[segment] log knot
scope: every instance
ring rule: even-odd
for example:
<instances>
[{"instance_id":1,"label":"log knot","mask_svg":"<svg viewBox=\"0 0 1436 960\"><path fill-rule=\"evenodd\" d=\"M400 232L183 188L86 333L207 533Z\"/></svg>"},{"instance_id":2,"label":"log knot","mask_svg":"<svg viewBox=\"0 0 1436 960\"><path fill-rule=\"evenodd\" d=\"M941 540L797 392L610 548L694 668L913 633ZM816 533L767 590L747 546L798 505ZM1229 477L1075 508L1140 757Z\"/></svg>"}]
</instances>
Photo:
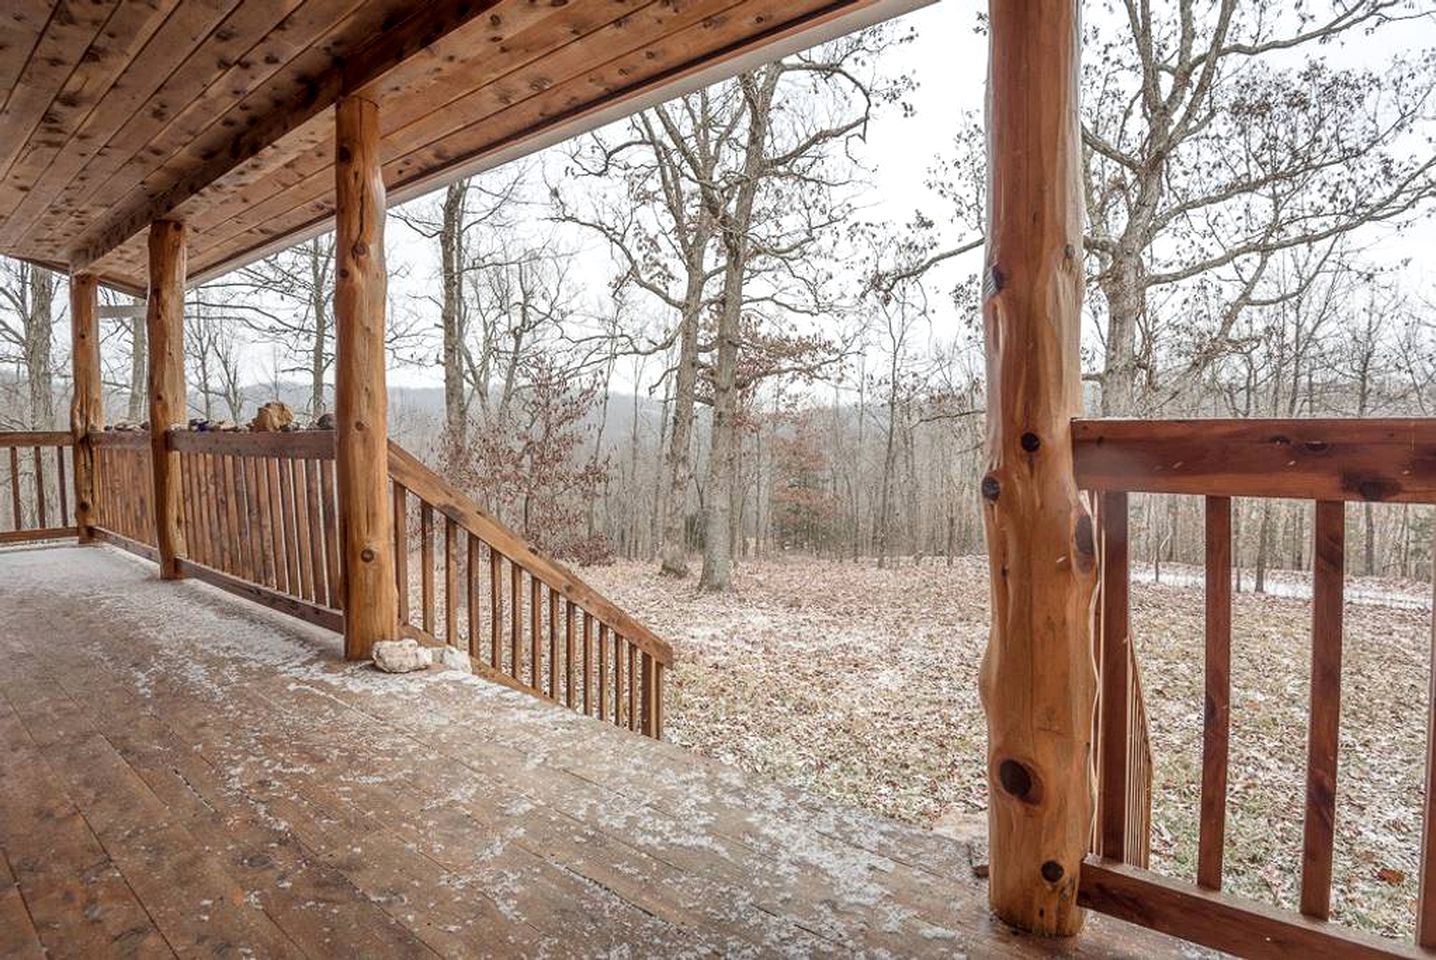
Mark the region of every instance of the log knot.
<instances>
[{"instance_id":1,"label":"log knot","mask_svg":"<svg viewBox=\"0 0 1436 960\"><path fill-rule=\"evenodd\" d=\"M986 500L995 502L999 498L1001 491L1001 484L995 475L991 474L987 474L983 478L980 486L981 494Z\"/></svg>"}]
</instances>

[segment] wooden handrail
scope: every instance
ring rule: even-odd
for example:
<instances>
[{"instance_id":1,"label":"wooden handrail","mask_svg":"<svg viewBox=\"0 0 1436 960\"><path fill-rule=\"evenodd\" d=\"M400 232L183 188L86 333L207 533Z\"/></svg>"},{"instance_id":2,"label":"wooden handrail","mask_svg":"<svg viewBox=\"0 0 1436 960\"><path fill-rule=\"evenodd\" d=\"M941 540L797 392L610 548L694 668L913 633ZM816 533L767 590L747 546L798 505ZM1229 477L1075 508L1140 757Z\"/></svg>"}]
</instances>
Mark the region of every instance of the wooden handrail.
<instances>
[{"instance_id":1,"label":"wooden handrail","mask_svg":"<svg viewBox=\"0 0 1436 960\"><path fill-rule=\"evenodd\" d=\"M666 666L673 664L672 646L595 590L565 566L538 552L459 490L397 444L391 442L389 448L389 468L392 479L468 532L487 543L571 602L586 610Z\"/></svg>"},{"instance_id":2,"label":"wooden handrail","mask_svg":"<svg viewBox=\"0 0 1436 960\"><path fill-rule=\"evenodd\" d=\"M1090 490L1325 500L1436 503L1436 419L1227 419L1137 420L1079 419L1072 423L1074 466L1079 487Z\"/></svg>"},{"instance_id":3,"label":"wooden handrail","mask_svg":"<svg viewBox=\"0 0 1436 960\"><path fill-rule=\"evenodd\" d=\"M71 446L74 440L70 433L62 431L7 431L0 433L0 448L17 447L44 447Z\"/></svg>"},{"instance_id":4,"label":"wooden handrail","mask_svg":"<svg viewBox=\"0 0 1436 960\"><path fill-rule=\"evenodd\" d=\"M1077 420L1072 424L1076 482L1097 495L1099 540L1103 543L1102 626L1103 697L1097 767L1104 772L1096 859L1087 860L1080 875L1079 900L1087 906L1200 943L1246 956L1280 956L1298 950L1309 956L1436 956L1436 859L1436 802L1428 795L1424 811L1416 944L1356 934L1329 923L1337 813L1346 500L1436 504L1436 420ZM1223 894L1230 733L1233 497L1281 497L1311 501L1314 509L1311 677L1300 886L1300 913L1259 905ZM1126 643L1126 519L1128 492L1205 495L1205 667L1199 836L1195 883L1142 870L1132 818L1150 814L1150 802L1128 771L1143 764L1138 741L1146 722L1127 707L1142 707L1135 660L1125 664L1119 655ZM1434 721L1428 731L1428 785L1436 784L1436 728Z\"/></svg>"},{"instance_id":5,"label":"wooden handrail","mask_svg":"<svg viewBox=\"0 0 1436 960\"><path fill-rule=\"evenodd\" d=\"M184 453L204 453L243 456L273 456L289 458L333 460L335 455L335 435L333 431L256 432L226 431L199 431L173 429L167 432L169 449Z\"/></svg>"},{"instance_id":6,"label":"wooden handrail","mask_svg":"<svg viewBox=\"0 0 1436 960\"><path fill-rule=\"evenodd\" d=\"M73 456L69 457L68 471L65 448L73 447L73 437L68 432L48 431L0 431L0 449L6 452L0 460L0 476L5 478L0 488L0 544L6 544L58 539L76 536L79 530L72 520L73 491L67 480L67 473L73 473Z\"/></svg>"},{"instance_id":7,"label":"wooden handrail","mask_svg":"<svg viewBox=\"0 0 1436 960\"><path fill-rule=\"evenodd\" d=\"M109 430L105 431L93 431L88 435L92 446L122 449L133 449L148 448L150 443L150 435L148 430Z\"/></svg>"}]
</instances>

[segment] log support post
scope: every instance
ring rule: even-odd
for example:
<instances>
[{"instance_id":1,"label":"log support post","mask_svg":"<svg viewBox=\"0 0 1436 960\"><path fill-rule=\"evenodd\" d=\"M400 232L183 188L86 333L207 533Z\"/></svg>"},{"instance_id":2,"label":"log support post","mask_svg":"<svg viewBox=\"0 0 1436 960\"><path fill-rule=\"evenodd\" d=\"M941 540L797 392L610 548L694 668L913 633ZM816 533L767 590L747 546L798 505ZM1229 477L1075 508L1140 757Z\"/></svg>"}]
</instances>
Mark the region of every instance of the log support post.
<instances>
[{"instance_id":1,"label":"log support post","mask_svg":"<svg viewBox=\"0 0 1436 960\"><path fill-rule=\"evenodd\" d=\"M166 431L172 427L184 427L187 415L183 346L183 304L186 275L186 226L179 221L163 220L152 223L148 238L148 292L146 322L149 355L148 378L153 487L153 507L161 578L179 579L178 561L186 555L181 503L180 457L167 443Z\"/></svg>"},{"instance_id":2,"label":"log support post","mask_svg":"<svg viewBox=\"0 0 1436 960\"><path fill-rule=\"evenodd\" d=\"M346 95L336 107L336 394L337 446L336 475L342 543L346 658L367 659L375 642L398 637L393 528L388 487L387 408L385 353L386 273L384 251L385 191L380 167L378 109L372 100Z\"/></svg>"},{"instance_id":3,"label":"log support post","mask_svg":"<svg viewBox=\"0 0 1436 960\"><path fill-rule=\"evenodd\" d=\"M1074 478L1070 420L1082 412L1079 342L1083 282L1082 195L1078 101L1079 24L1076 0L991 0L987 117L989 208L983 303L987 362L987 472L981 483L991 573L992 625L979 683L988 725L990 905L1000 918L1024 930L1051 935L1076 934L1083 921L1077 898L1079 869L1093 835L1094 792L1092 747L1096 681L1091 629L1097 569L1092 521Z\"/></svg>"},{"instance_id":4,"label":"log support post","mask_svg":"<svg viewBox=\"0 0 1436 960\"><path fill-rule=\"evenodd\" d=\"M70 427L73 440L72 453L76 526L80 543L92 542L96 517L95 465L94 450L89 438L90 432L103 429L104 415L101 388L98 325L98 282L94 274L78 273L70 277L70 291L72 346L72 398L70 412Z\"/></svg>"}]
</instances>

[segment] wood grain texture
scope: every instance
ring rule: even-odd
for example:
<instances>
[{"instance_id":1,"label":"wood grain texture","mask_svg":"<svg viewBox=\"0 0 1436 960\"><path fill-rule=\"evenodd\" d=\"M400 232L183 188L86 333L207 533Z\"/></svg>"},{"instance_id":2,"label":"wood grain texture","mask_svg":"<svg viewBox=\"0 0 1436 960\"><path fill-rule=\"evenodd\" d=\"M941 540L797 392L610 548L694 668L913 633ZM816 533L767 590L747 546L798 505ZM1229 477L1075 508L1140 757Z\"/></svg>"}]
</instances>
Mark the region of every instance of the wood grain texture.
<instances>
[{"instance_id":1,"label":"wood grain texture","mask_svg":"<svg viewBox=\"0 0 1436 960\"><path fill-rule=\"evenodd\" d=\"M104 429L99 343L97 278L91 274L75 274L70 279L72 379L72 398L70 410L70 426L74 450L73 470L76 524L82 543L91 540L90 529L95 524L94 452L89 440L90 432Z\"/></svg>"},{"instance_id":2,"label":"wood grain texture","mask_svg":"<svg viewBox=\"0 0 1436 960\"><path fill-rule=\"evenodd\" d=\"M1184 494L1413 503L1436 501L1436 419L1240 419L1199 420L1076 420L1071 430L1078 484L1085 489Z\"/></svg>"},{"instance_id":3,"label":"wood grain texture","mask_svg":"<svg viewBox=\"0 0 1436 960\"><path fill-rule=\"evenodd\" d=\"M168 448L165 430L185 424L187 415L184 367L184 290L186 275L186 229L183 223L165 220L152 223L149 234L149 278L146 319L148 354L148 390L154 518L156 526L156 544L160 557L160 576L166 580L180 577L177 561L186 555L180 499L181 495L179 454Z\"/></svg>"},{"instance_id":4,"label":"wood grain texture","mask_svg":"<svg viewBox=\"0 0 1436 960\"><path fill-rule=\"evenodd\" d=\"M378 151L378 106L370 100L346 96L336 109L336 281L335 294L337 459L336 474L344 568L345 651L350 659L368 659L373 643L398 637L392 519L388 497L388 464L385 324L387 280L384 253L385 196Z\"/></svg>"},{"instance_id":5,"label":"wood grain texture","mask_svg":"<svg viewBox=\"0 0 1436 960\"><path fill-rule=\"evenodd\" d=\"M1294 956L1314 960L1372 960L1397 957L1428 958L1432 955L1409 944L1380 938L1250 900L1181 883L1137 867L1093 857L1084 862L1079 897L1083 905L1132 923L1252 960L1285 960Z\"/></svg>"},{"instance_id":6,"label":"wood grain texture","mask_svg":"<svg viewBox=\"0 0 1436 960\"><path fill-rule=\"evenodd\" d=\"M1198 885L1211 890L1221 890L1225 839L1230 729L1232 583L1232 504L1228 497L1207 497L1205 501L1205 668L1203 718L1203 741L1197 875Z\"/></svg>"},{"instance_id":7,"label":"wood grain texture","mask_svg":"<svg viewBox=\"0 0 1436 960\"><path fill-rule=\"evenodd\" d=\"M1306 790L1302 856L1301 911L1308 916L1325 920L1330 914L1332 870L1334 848L1342 661L1345 504L1333 501L1321 501L1316 504L1313 545L1312 657Z\"/></svg>"},{"instance_id":8,"label":"wood grain texture","mask_svg":"<svg viewBox=\"0 0 1436 960\"><path fill-rule=\"evenodd\" d=\"M992 626L979 680L988 729L990 903L997 916L1021 929L1047 934L1073 934L1083 926L1077 891L1079 869L1092 837L1094 804L1092 737L1096 690L1091 617L1097 575L1093 523L1074 481L1070 423L1081 411L1079 340L1083 289L1081 148L1078 124L1078 16L1074 0L993 3L989 23L988 131L989 223L984 304L987 351L987 472L982 482L992 593Z\"/></svg>"}]
</instances>

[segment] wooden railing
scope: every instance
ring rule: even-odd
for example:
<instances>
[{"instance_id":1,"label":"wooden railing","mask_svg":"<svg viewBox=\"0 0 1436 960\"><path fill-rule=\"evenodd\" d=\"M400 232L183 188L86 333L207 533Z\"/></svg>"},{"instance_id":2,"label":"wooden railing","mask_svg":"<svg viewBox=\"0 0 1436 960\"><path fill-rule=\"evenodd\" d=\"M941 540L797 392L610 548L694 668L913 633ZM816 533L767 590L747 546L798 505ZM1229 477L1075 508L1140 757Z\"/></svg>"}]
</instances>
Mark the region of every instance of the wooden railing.
<instances>
[{"instance_id":1,"label":"wooden railing","mask_svg":"<svg viewBox=\"0 0 1436 960\"><path fill-rule=\"evenodd\" d=\"M152 560L157 559L151 466L152 453L148 431L91 432L89 439L94 451L95 517L94 536Z\"/></svg>"},{"instance_id":2,"label":"wooden railing","mask_svg":"<svg viewBox=\"0 0 1436 960\"><path fill-rule=\"evenodd\" d=\"M664 675L672 662L671 647L560 564L544 556L403 449L391 443L389 459L396 542L396 575L402 632L429 646L450 645L468 654L474 671L536 696L653 737L662 736ZM342 576L332 432L257 433L168 431L167 445L180 456L185 554L177 563L180 573L336 631L343 628ZM146 431L92 433L96 459L97 537L156 560L150 437Z\"/></svg>"},{"instance_id":3,"label":"wooden railing","mask_svg":"<svg viewBox=\"0 0 1436 960\"><path fill-rule=\"evenodd\" d=\"M1329 922L1335 830L1343 604L1344 502L1358 500L1436 504L1436 420L1305 420L1093 421L1074 422L1075 467L1079 486L1099 496L1098 529L1105 544L1099 641L1103 661L1098 744L1099 810L1097 853L1083 865L1078 898L1091 908L1244 957L1436 956L1436 841L1433 742L1428 732L1428 789L1424 807L1420 894L1414 944L1369 936ZM1232 498L1277 497L1315 501L1312 663L1299 914L1223 892L1230 721ZM1206 497L1206 593L1204 715L1197 874L1189 880L1164 877L1143 868L1150 827L1150 785L1145 799L1133 791L1128 771L1145 724L1130 708L1141 706L1140 685L1127 638L1127 494L1198 494ZM1113 677L1108 661L1128 673Z\"/></svg>"},{"instance_id":4,"label":"wooden railing","mask_svg":"<svg viewBox=\"0 0 1436 960\"><path fill-rule=\"evenodd\" d=\"M662 737L664 676L672 661L671 647L560 564L539 553L402 448L390 444L390 460L401 624L410 635L428 644L446 644L468 652L475 670L493 679L608 722L655 737ZM411 563L411 542L418 539L418 564Z\"/></svg>"},{"instance_id":5,"label":"wooden railing","mask_svg":"<svg viewBox=\"0 0 1436 960\"><path fill-rule=\"evenodd\" d=\"M74 536L72 501L74 495L66 476L73 476L72 436L64 432L0 432L0 472L4 485L0 501L0 544L34 541Z\"/></svg>"},{"instance_id":6,"label":"wooden railing","mask_svg":"<svg viewBox=\"0 0 1436 960\"><path fill-rule=\"evenodd\" d=\"M260 433L172 431L168 435L170 448L180 454L187 556L179 562L180 572L330 629L342 630L342 591L334 474L334 435L330 432Z\"/></svg>"}]
</instances>

